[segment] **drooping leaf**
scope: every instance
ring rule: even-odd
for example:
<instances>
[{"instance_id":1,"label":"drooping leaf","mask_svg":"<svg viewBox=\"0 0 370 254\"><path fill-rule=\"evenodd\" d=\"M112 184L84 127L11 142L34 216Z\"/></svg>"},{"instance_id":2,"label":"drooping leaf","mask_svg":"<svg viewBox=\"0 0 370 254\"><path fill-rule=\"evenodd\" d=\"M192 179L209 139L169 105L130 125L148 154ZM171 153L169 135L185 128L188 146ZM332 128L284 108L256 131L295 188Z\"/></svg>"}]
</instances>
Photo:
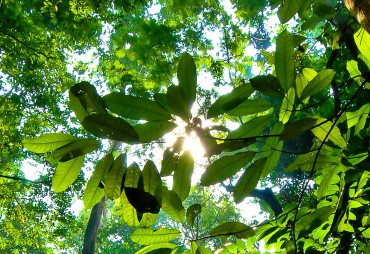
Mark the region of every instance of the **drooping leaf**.
<instances>
[{"instance_id":1,"label":"drooping leaf","mask_svg":"<svg viewBox=\"0 0 370 254\"><path fill-rule=\"evenodd\" d=\"M294 106L295 94L295 90L292 86L288 91L283 100L280 110L279 117L279 121L280 121L284 124L288 122L292 113L292 111Z\"/></svg>"},{"instance_id":2,"label":"drooping leaf","mask_svg":"<svg viewBox=\"0 0 370 254\"><path fill-rule=\"evenodd\" d=\"M148 99L123 94L114 92L102 97L110 111L119 115L123 117L137 120L158 121L164 121L169 120L172 118L170 113L168 112L156 102Z\"/></svg>"},{"instance_id":3,"label":"drooping leaf","mask_svg":"<svg viewBox=\"0 0 370 254\"><path fill-rule=\"evenodd\" d=\"M301 0L285 0L280 6L278 12L278 16L281 23L283 24L289 21L299 10L301 8L302 2Z\"/></svg>"},{"instance_id":4,"label":"drooping leaf","mask_svg":"<svg viewBox=\"0 0 370 254\"><path fill-rule=\"evenodd\" d=\"M174 172L173 183L173 190L177 193L181 200L182 201L184 201L188 196L190 191L191 183L191 177L193 172L194 164L194 160L190 151L186 150L180 157L176 168Z\"/></svg>"},{"instance_id":5,"label":"drooping leaf","mask_svg":"<svg viewBox=\"0 0 370 254\"><path fill-rule=\"evenodd\" d=\"M162 210L167 213L170 217L179 223L183 223L185 216L185 211L180 198L179 197L173 190L168 190L167 187L163 186L162 189Z\"/></svg>"},{"instance_id":6,"label":"drooping leaf","mask_svg":"<svg viewBox=\"0 0 370 254\"><path fill-rule=\"evenodd\" d=\"M178 155L175 155L174 151L173 151L169 148L168 148L164 151L163 156L162 163L160 173L160 175L164 177L167 176L168 176L176 169L179 157Z\"/></svg>"},{"instance_id":7,"label":"drooping leaf","mask_svg":"<svg viewBox=\"0 0 370 254\"><path fill-rule=\"evenodd\" d=\"M320 208L309 214L303 217L297 221L295 228L296 233L298 236L298 238L304 237L309 234L312 233L313 230L321 225L326 222L330 215L332 215L335 210L335 207L327 206Z\"/></svg>"},{"instance_id":8,"label":"drooping leaf","mask_svg":"<svg viewBox=\"0 0 370 254\"><path fill-rule=\"evenodd\" d=\"M311 80L303 90L300 98L302 101L311 96L319 92L329 86L335 75L335 72L331 69L324 69L316 75L314 79Z\"/></svg>"},{"instance_id":9,"label":"drooping leaf","mask_svg":"<svg viewBox=\"0 0 370 254\"><path fill-rule=\"evenodd\" d=\"M83 201L86 208L92 208L95 204L99 203L102 198L104 195L104 191L101 187L101 182L111 167L114 160L112 154L111 155L110 153L105 156L98 162L92 175L87 183L84 193Z\"/></svg>"},{"instance_id":10,"label":"drooping leaf","mask_svg":"<svg viewBox=\"0 0 370 254\"><path fill-rule=\"evenodd\" d=\"M138 228L130 235L130 239L134 242L143 245L150 245L155 244L166 243L176 238L180 235L180 231L178 229L174 229L162 228L155 230L148 228Z\"/></svg>"},{"instance_id":11,"label":"drooping leaf","mask_svg":"<svg viewBox=\"0 0 370 254\"><path fill-rule=\"evenodd\" d=\"M190 108L191 106L195 100L196 96L196 88L197 82L196 67L193 59L191 55L187 53L184 53L181 57L178 66L177 72L177 76L179 83L179 87L184 91L187 98L188 104Z\"/></svg>"},{"instance_id":12,"label":"drooping leaf","mask_svg":"<svg viewBox=\"0 0 370 254\"><path fill-rule=\"evenodd\" d=\"M308 130L309 130L317 124L318 119L312 118L306 118L299 120L290 122L285 125L284 129L281 134L280 139L288 139L298 135Z\"/></svg>"},{"instance_id":13,"label":"drooping leaf","mask_svg":"<svg viewBox=\"0 0 370 254\"><path fill-rule=\"evenodd\" d=\"M94 139L88 138L90 139L77 139L55 150L51 155L51 157L52 161L56 161L65 162L74 158L84 155L93 151L99 148L100 146L100 142Z\"/></svg>"},{"instance_id":14,"label":"drooping leaf","mask_svg":"<svg viewBox=\"0 0 370 254\"><path fill-rule=\"evenodd\" d=\"M31 151L31 152L40 153L45 153L51 151L68 144L69 143L75 140L77 140L77 138L69 134L59 133L48 133L50 134L45 134L38 136L40 137L34 138L24 139L22 143L23 143L24 147Z\"/></svg>"},{"instance_id":15,"label":"drooping leaf","mask_svg":"<svg viewBox=\"0 0 370 254\"><path fill-rule=\"evenodd\" d=\"M245 83L233 89L231 93L224 95L219 98L213 103L209 109L207 114L207 118L212 118L231 110L240 104L244 101L251 95L254 90L251 84L249 83Z\"/></svg>"},{"instance_id":16,"label":"drooping leaf","mask_svg":"<svg viewBox=\"0 0 370 254\"><path fill-rule=\"evenodd\" d=\"M135 143L140 141L137 133L135 129L127 122L120 118L109 115L102 115L96 114L98 115L91 115L86 117L82 123L83 127L88 131L94 135L100 138L108 138L113 140L125 142L130 143Z\"/></svg>"},{"instance_id":17,"label":"drooping leaf","mask_svg":"<svg viewBox=\"0 0 370 254\"><path fill-rule=\"evenodd\" d=\"M238 181L233 192L234 202L239 203L253 191L257 185L260 179L266 160L266 158L262 159L260 159L252 163L245 171Z\"/></svg>"},{"instance_id":18,"label":"drooping leaf","mask_svg":"<svg viewBox=\"0 0 370 254\"><path fill-rule=\"evenodd\" d=\"M193 204L187 209L186 214L186 221L189 226L192 227L194 226L194 222L197 216L201 213L202 207L200 204Z\"/></svg>"},{"instance_id":19,"label":"drooping leaf","mask_svg":"<svg viewBox=\"0 0 370 254\"><path fill-rule=\"evenodd\" d=\"M255 152L241 152L236 154L228 156L224 156L219 159L215 161L209 166L207 168L205 172L201 178L201 184L204 186L208 186L222 181L230 177L240 170L240 169L248 164L252 160L255 155Z\"/></svg>"},{"instance_id":20,"label":"drooping leaf","mask_svg":"<svg viewBox=\"0 0 370 254\"><path fill-rule=\"evenodd\" d=\"M176 115L183 119L185 122L189 122L191 118L191 108L186 99L186 95L185 93L180 87L172 85L172 86L168 87L167 90L167 101L169 105Z\"/></svg>"},{"instance_id":21,"label":"drooping leaf","mask_svg":"<svg viewBox=\"0 0 370 254\"><path fill-rule=\"evenodd\" d=\"M134 254L169 254L178 247L176 244L168 243L162 243L160 244L152 244L141 249Z\"/></svg>"},{"instance_id":22,"label":"drooping leaf","mask_svg":"<svg viewBox=\"0 0 370 254\"><path fill-rule=\"evenodd\" d=\"M126 154L122 154L117 157L113 163L111 168L108 173L105 183L105 185L104 190L105 194L108 198L113 200L119 198L121 194L121 186L124 174L125 174L126 170L124 163L126 159Z\"/></svg>"},{"instance_id":23,"label":"drooping leaf","mask_svg":"<svg viewBox=\"0 0 370 254\"><path fill-rule=\"evenodd\" d=\"M281 86L278 78L270 74L268 75L262 76L258 76L250 80L251 84L253 88L265 95L270 97L277 98L282 98L284 95L284 91Z\"/></svg>"},{"instance_id":24,"label":"drooping leaf","mask_svg":"<svg viewBox=\"0 0 370 254\"><path fill-rule=\"evenodd\" d=\"M256 98L258 99L250 100L248 99L243 102L233 109L226 113L232 116L242 116L246 115L253 114L265 111L273 107L273 104L261 98Z\"/></svg>"},{"instance_id":25,"label":"drooping leaf","mask_svg":"<svg viewBox=\"0 0 370 254\"><path fill-rule=\"evenodd\" d=\"M144 143L159 139L160 138L167 133L171 131L177 126L175 123L167 121L164 121L160 122L148 122L143 124L139 124L134 126L133 127L138 134L140 141Z\"/></svg>"},{"instance_id":26,"label":"drooping leaf","mask_svg":"<svg viewBox=\"0 0 370 254\"><path fill-rule=\"evenodd\" d=\"M258 116L243 124L237 129L229 134L226 139L237 139L255 137L261 136L264 130L266 130L271 124L272 119L273 121L273 117L270 115L266 115L262 116Z\"/></svg>"},{"instance_id":27,"label":"drooping leaf","mask_svg":"<svg viewBox=\"0 0 370 254\"><path fill-rule=\"evenodd\" d=\"M251 237L255 235L255 232L252 227L250 227L240 222L227 222L218 226L211 230L210 235L214 237L221 237L230 236L232 235L238 238L238 239Z\"/></svg>"},{"instance_id":28,"label":"drooping leaf","mask_svg":"<svg viewBox=\"0 0 370 254\"><path fill-rule=\"evenodd\" d=\"M276 75L279 81L284 92L287 93L290 88L292 87L295 75L294 74L294 48L292 36L287 30L285 30L278 35L276 42L275 65ZM294 3L294 0L290 1Z\"/></svg>"},{"instance_id":29,"label":"drooping leaf","mask_svg":"<svg viewBox=\"0 0 370 254\"><path fill-rule=\"evenodd\" d=\"M84 160L84 156L80 156L65 162L59 162L54 174L52 178L52 187L54 192L61 192L68 188L77 178L83 164Z\"/></svg>"}]
</instances>

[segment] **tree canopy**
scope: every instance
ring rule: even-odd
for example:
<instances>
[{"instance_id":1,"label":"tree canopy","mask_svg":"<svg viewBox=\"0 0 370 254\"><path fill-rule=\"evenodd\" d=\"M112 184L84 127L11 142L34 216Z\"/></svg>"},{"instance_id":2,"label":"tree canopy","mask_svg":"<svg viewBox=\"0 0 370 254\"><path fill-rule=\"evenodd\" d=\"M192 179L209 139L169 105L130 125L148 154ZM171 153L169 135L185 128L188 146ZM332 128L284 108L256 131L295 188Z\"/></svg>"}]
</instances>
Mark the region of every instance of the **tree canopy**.
<instances>
[{"instance_id":1,"label":"tree canopy","mask_svg":"<svg viewBox=\"0 0 370 254\"><path fill-rule=\"evenodd\" d=\"M46 253L71 249L82 253L125 251L120 247L103 247L113 242L123 242L127 252L148 253L239 253L258 252L269 253L365 253L370 251L369 182L369 123L370 56L369 1L337 0L187 1L100 0L28 1L0 0L0 211L0 250L10 252L39 252ZM247 202L252 197L268 215L264 220L241 217L235 209L236 204ZM184 145L191 136L196 136L204 151L204 162L195 161L191 148L184 149ZM83 216L75 216L72 207L76 199L81 199L85 208ZM24 175L37 167L39 172L36 180L27 179ZM106 211L114 217L103 219ZM175 137L173 144L167 141L169 136ZM86 231L83 237L79 231L83 226Z\"/></svg>"}]
</instances>

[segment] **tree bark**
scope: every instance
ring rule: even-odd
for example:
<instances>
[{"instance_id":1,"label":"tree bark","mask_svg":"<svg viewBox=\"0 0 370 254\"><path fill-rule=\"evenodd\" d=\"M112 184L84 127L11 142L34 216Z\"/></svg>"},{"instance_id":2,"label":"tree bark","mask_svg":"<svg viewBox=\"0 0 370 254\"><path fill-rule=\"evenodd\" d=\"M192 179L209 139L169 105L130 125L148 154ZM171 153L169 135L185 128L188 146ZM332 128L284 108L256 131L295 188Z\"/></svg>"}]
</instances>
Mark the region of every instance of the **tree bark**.
<instances>
[{"instance_id":1,"label":"tree bark","mask_svg":"<svg viewBox=\"0 0 370 254\"><path fill-rule=\"evenodd\" d=\"M370 0L343 0L344 3L346 7L356 18L366 31L370 33Z\"/></svg>"},{"instance_id":2,"label":"tree bark","mask_svg":"<svg viewBox=\"0 0 370 254\"><path fill-rule=\"evenodd\" d=\"M95 252L95 247L98 229L100 224L103 212L105 205L106 197L104 196L100 202L93 207L87 226L85 233L83 247L82 253L85 254L91 254Z\"/></svg>"}]
</instances>

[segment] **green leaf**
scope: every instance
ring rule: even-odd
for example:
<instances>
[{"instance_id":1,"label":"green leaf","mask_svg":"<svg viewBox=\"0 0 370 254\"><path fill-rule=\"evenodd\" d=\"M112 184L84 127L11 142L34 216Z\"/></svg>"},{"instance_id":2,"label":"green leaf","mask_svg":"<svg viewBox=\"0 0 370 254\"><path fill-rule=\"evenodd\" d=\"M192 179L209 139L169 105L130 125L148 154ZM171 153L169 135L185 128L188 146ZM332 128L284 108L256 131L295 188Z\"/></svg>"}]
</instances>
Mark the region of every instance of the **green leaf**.
<instances>
[{"instance_id":1,"label":"green leaf","mask_svg":"<svg viewBox=\"0 0 370 254\"><path fill-rule=\"evenodd\" d=\"M287 30L285 30L278 35L276 42L275 65L276 75L282 87L284 92L288 92L288 90L292 87L295 75L294 74L294 48L292 36ZM294 0L291 1L294 2Z\"/></svg>"},{"instance_id":2,"label":"green leaf","mask_svg":"<svg viewBox=\"0 0 370 254\"><path fill-rule=\"evenodd\" d=\"M172 253L172 250L176 249L178 246L176 244L168 243L163 243L159 244L153 244L145 247L136 252L135 254L168 254Z\"/></svg>"},{"instance_id":3,"label":"green leaf","mask_svg":"<svg viewBox=\"0 0 370 254\"><path fill-rule=\"evenodd\" d=\"M124 191L128 200L132 206L136 209L138 216L140 222L144 213L149 213L158 214L160 210L160 204L155 196L147 192L145 192L143 188L138 184L138 188L128 187L124 187Z\"/></svg>"},{"instance_id":4,"label":"green leaf","mask_svg":"<svg viewBox=\"0 0 370 254\"><path fill-rule=\"evenodd\" d=\"M296 249L295 245L293 241L289 240L290 241L286 241L284 244L284 248L286 249L286 253L289 254L294 254L296 253Z\"/></svg>"},{"instance_id":5,"label":"green leaf","mask_svg":"<svg viewBox=\"0 0 370 254\"><path fill-rule=\"evenodd\" d=\"M48 133L50 134L45 134L38 136L40 137L34 138L24 139L22 143L23 143L24 147L31 151L31 152L40 153L45 153L51 151L68 144L73 141L78 139L77 138L73 136L68 134L58 133Z\"/></svg>"},{"instance_id":6,"label":"green leaf","mask_svg":"<svg viewBox=\"0 0 370 254\"><path fill-rule=\"evenodd\" d=\"M238 172L241 168L245 166L254 158L255 154L254 152L242 152L229 156L224 156L219 159L215 161L209 166L207 168L205 172L201 177L201 185L206 186L212 185L222 181L232 176Z\"/></svg>"},{"instance_id":7,"label":"green leaf","mask_svg":"<svg viewBox=\"0 0 370 254\"><path fill-rule=\"evenodd\" d=\"M126 95L122 93L117 93L113 92L103 97L103 99L107 106L110 111L123 117L137 120L158 121L165 121L172 119L171 114L164 109L157 103L148 99Z\"/></svg>"},{"instance_id":8,"label":"green leaf","mask_svg":"<svg viewBox=\"0 0 370 254\"><path fill-rule=\"evenodd\" d=\"M302 74L300 73L299 72L296 76L295 85L296 83L296 92L298 97L300 98L301 96L301 94L305 87L307 86L308 82L307 78ZM307 102L305 101L304 101L305 103Z\"/></svg>"},{"instance_id":9,"label":"green leaf","mask_svg":"<svg viewBox=\"0 0 370 254\"><path fill-rule=\"evenodd\" d=\"M202 207L200 204L193 204L187 209L186 216L186 220L187 224L191 227L194 227L194 222L197 216L201 213Z\"/></svg>"},{"instance_id":10,"label":"green leaf","mask_svg":"<svg viewBox=\"0 0 370 254\"><path fill-rule=\"evenodd\" d=\"M315 15L313 15L302 24L301 29L302 31L309 30L313 29L317 24L318 23L323 19Z\"/></svg>"},{"instance_id":11,"label":"green leaf","mask_svg":"<svg viewBox=\"0 0 370 254\"><path fill-rule=\"evenodd\" d=\"M302 101L307 98L319 92L329 86L332 80L334 79L335 73L332 69L327 69L323 70L315 76L315 78L311 80L308 84L303 90L300 98Z\"/></svg>"},{"instance_id":12,"label":"green leaf","mask_svg":"<svg viewBox=\"0 0 370 254\"><path fill-rule=\"evenodd\" d=\"M181 201L184 201L188 196L190 191L191 183L191 179L193 171L194 165L194 161L192 157L191 152L187 149L180 157L176 168L174 172L173 183L173 191L175 191L178 195L180 197Z\"/></svg>"},{"instance_id":13,"label":"green leaf","mask_svg":"<svg viewBox=\"0 0 370 254\"><path fill-rule=\"evenodd\" d=\"M303 1L299 0L285 0L282 2L284 3L280 5L278 12L278 16L281 23L283 24L287 22L300 10L302 4L301 2Z\"/></svg>"},{"instance_id":14,"label":"green leaf","mask_svg":"<svg viewBox=\"0 0 370 254\"><path fill-rule=\"evenodd\" d=\"M255 91L250 83L246 83L234 88L232 92L228 94L224 95L219 98L213 103L209 109L207 114L207 118L212 118L224 113L233 109L244 101Z\"/></svg>"},{"instance_id":15,"label":"green leaf","mask_svg":"<svg viewBox=\"0 0 370 254\"><path fill-rule=\"evenodd\" d=\"M126 172L125 177L124 187L129 187L136 188L138 185L139 179L141 175L141 172L139 166L134 162L128 167Z\"/></svg>"},{"instance_id":16,"label":"green leaf","mask_svg":"<svg viewBox=\"0 0 370 254\"><path fill-rule=\"evenodd\" d=\"M335 207L327 206L320 208L309 214L304 216L300 219L297 222L295 228L296 234L298 235L298 239L304 237L309 234L315 229L325 223L331 214L332 215L335 210Z\"/></svg>"},{"instance_id":17,"label":"green leaf","mask_svg":"<svg viewBox=\"0 0 370 254\"><path fill-rule=\"evenodd\" d=\"M282 103L280 110L279 117L279 121L280 121L284 124L288 122L292 113L293 107L294 107L295 93L295 89L292 87L291 87L285 96Z\"/></svg>"},{"instance_id":18,"label":"green leaf","mask_svg":"<svg viewBox=\"0 0 370 254\"><path fill-rule=\"evenodd\" d=\"M163 186L162 189L162 210L167 213L170 217L179 223L183 223L185 216L185 211L180 198L179 197L173 190L168 190L167 187Z\"/></svg>"},{"instance_id":19,"label":"green leaf","mask_svg":"<svg viewBox=\"0 0 370 254\"><path fill-rule=\"evenodd\" d=\"M161 93L155 93L153 96L153 97L155 101L156 102L163 108L168 112L172 114L174 114L174 112L170 106L169 105L167 99L167 94Z\"/></svg>"},{"instance_id":20,"label":"green leaf","mask_svg":"<svg viewBox=\"0 0 370 254\"><path fill-rule=\"evenodd\" d=\"M323 141L326 136L331 128L333 124L332 122L326 122L322 124L319 123L321 123L327 120L325 119L318 119L318 124L320 124L320 125L312 129L312 133L320 140ZM340 132L340 129L336 126L334 126L329 135L328 138L331 141L336 145L344 149L347 145L347 143L342 136Z\"/></svg>"},{"instance_id":21,"label":"green leaf","mask_svg":"<svg viewBox=\"0 0 370 254\"><path fill-rule=\"evenodd\" d=\"M156 140L162 137L167 133L173 130L173 129L178 126L172 122L165 121L161 122L148 122L146 123L133 126L133 127L138 134L140 141L144 143Z\"/></svg>"},{"instance_id":22,"label":"green leaf","mask_svg":"<svg viewBox=\"0 0 370 254\"><path fill-rule=\"evenodd\" d=\"M94 86L89 83L85 81L80 82L71 87L69 92L70 100L70 104L72 108L80 122L82 122L87 115L92 114L106 114L106 107L104 102L97 92Z\"/></svg>"},{"instance_id":23,"label":"green leaf","mask_svg":"<svg viewBox=\"0 0 370 254\"><path fill-rule=\"evenodd\" d=\"M239 203L253 191L257 185L260 179L266 160L266 158L262 159L260 159L254 162L248 167L238 181L233 192L234 200L237 203Z\"/></svg>"},{"instance_id":24,"label":"green leaf","mask_svg":"<svg viewBox=\"0 0 370 254\"><path fill-rule=\"evenodd\" d=\"M138 227L140 224L140 222L139 222L136 209L134 208L128 200L124 191L121 193L120 200L120 204L122 208L122 216L124 221L128 226L133 227Z\"/></svg>"},{"instance_id":25,"label":"green leaf","mask_svg":"<svg viewBox=\"0 0 370 254\"><path fill-rule=\"evenodd\" d=\"M171 148L168 148L164 151L163 156L161 168L160 175L164 177L167 176L171 175L172 172L176 169L179 157L179 156L174 154L174 151L171 150Z\"/></svg>"},{"instance_id":26,"label":"green leaf","mask_svg":"<svg viewBox=\"0 0 370 254\"><path fill-rule=\"evenodd\" d=\"M349 72L351 78L352 78L356 81L358 85L360 85L365 81L365 77L363 76L361 71L359 69L359 62L354 60L349 60L351 61L347 61L346 67L348 72ZM369 89L369 83L367 82L365 86L365 88Z\"/></svg>"},{"instance_id":27,"label":"green leaf","mask_svg":"<svg viewBox=\"0 0 370 254\"><path fill-rule=\"evenodd\" d=\"M238 222L227 222L218 226L211 230L210 235L214 237L221 237L230 236L232 235L238 238L238 239L251 237L255 235L255 231L250 227L242 223Z\"/></svg>"},{"instance_id":28,"label":"green leaf","mask_svg":"<svg viewBox=\"0 0 370 254\"><path fill-rule=\"evenodd\" d=\"M84 160L84 156L80 156L78 157L73 159L65 162L59 162L54 174L52 178L52 187L54 192L61 192L68 188L77 178L83 164Z\"/></svg>"},{"instance_id":29,"label":"green leaf","mask_svg":"<svg viewBox=\"0 0 370 254\"><path fill-rule=\"evenodd\" d=\"M148 228L138 228L130 235L130 239L134 242L143 245L150 245L155 244L166 243L176 238L180 235L180 231L178 229L174 229L162 228L155 230Z\"/></svg>"},{"instance_id":30,"label":"green leaf","mask_svg":"<svg viewBox=\"0 0 370 254\"><path fill-rule=\"evenodd\" d=\"M332 183L332 179L333 179L335 175L341 171L337 169L339 168L335 166L331 166L329 167L324 169L320 171L323 172L323 177L319 184L319 187L317 193L317 197L320 199L326 196L327 191L329 187Z\"/></svg>"},{"instance_id":31,"label":"green leaf","mask_svg":"<svg viewBox=\"0 0 370 254\"><path fill-rule=\"evenodd\" d=\"M64 162L80 156L85 155L99 148L100 146L100 142L94 139L78 139L71 142L55 150L51 155L52 162L53 161L57 161Z\"/></svg>"},{"instance_id":32,"label":"green leaf","mask_svg":"<svg viewBox=\"0 0 370 254\"><path fill-rule=\"evenodd\" d=\"M101 183L109 170L111 167L114 159L113 158L112 154L109 153L98 162L92 174L92 175L87 183L86 188L84 192L84 195L83 200L85 208L92 208L95 204L99 203L102 198L104 195L104 191L101 187Z\"/></svg>"},{"instance_id":33,"label":"green leaf","mask_svg":"<svg viewBox=\"0 0 370 254\"><path fill-rule=\"evenodd\" d=\"M270 97L277 98L281 98L284 96L284 92L281 86L278 78L270 74L253 78L250 81L253 88L265 95Z\"/></svg>"},{"instance_id":34,"label":"green leaf","mask_svg":"<svg viewBox=\"0 0 370 254\"><path fill-rule=\"evenodd\" d=\"M313 6L313 12L319 17L325 19L331 19L335 17L337 13L337 12L333 7L326 3L315 3Z\"/></svg>"},{"instance_id":35,"label":"green leaf","mask_svg":"<svg viewBox=\"0 0 370 254\"><path fill-rule=\"evenodd\" d=\"M285 125L284 129L281 134L280 139L288 139L297 136L302 133L308 130L309 130L317 124L318 120L319 119L311 118L305 118L297 121L291 122L290 122Z\"/></svg>"},{"instance_id":36,"label":"green leaf","mask_svg":"<svg viewBox=\"0 0 370 254\"><path fill-rule=\"evenodd\" d=\"M243 116L251 114L253 114L265 111L273 107L273 104L261 98L256 98L258 99L250 100L248 99L243 102L233 109L226 113L232 116Z\"/></svg>"},{"instance_id":37,"label":"green leaf","mask_svg":"<svg viewBox=\"0 0 370 254\"><path fill-rule=\"evenodd\" d=\"M177 72L177 76L179 83L179 87L184 91L187 98L189 108L190 107L191 107L196 97L196 88L197 82L196 67L193 59L191 55L187 53L184 53L181 57L178 66Z\"/></svg>"},{"instance_id":38,"label":"green leaf","mask_svg":"<svg viewBox=\"0 0 370 254\"><path fill-rule=\"evenodd\" d=\"M365 29L361 28L354 34L354 39L357 46L362 55L364 55L369 61L370 59L370 35Z\"/></svg>"},{"instance_id":39,"label":"green leaf","mask_svg":"<svg viewBox=\"0 0 370 254\"><path fill-rule=\"evenodd\" d=\"M110 115L91 115L86 117L82 124L84 128L92 134L100 138L106 138L114 140L119 141L130 143L136 143L140 141L137 133L135 129L127 122L120 118L114 117Z\"/></svg>"},{"instance_id":40,"label":"green leaf","mask_svg":"<svg viewBox=\"0 0 370 254\"><path fill-rule=\"evenodd\" d=\"M311 81L316 77L318 73L313 69L309 68L303 68L302 73L306 79L310 82Z\"/></svg>"},{"instance_id":41,"label":"green leaf","mask_svg":"<svg viewBox=\"0 0 370 254\"><path fill-rule=\"evenodd\" d=\"M188 104L186 100L186 96L185 92L179 87L173 85L167 88L167 101L169 105L176 115L183 119L185 122L189 122L189 121L191 117L191 108Z\"/></svg>"},{"instance_id":42,"label":"green leaf","mask_svg":"<svg viewBox=\"0 0 370 254\"><path fill-rule=\"evenodd\" d=\"M237 129L229 134L226 139L234 139L247 138L261 136L264 131L271 125L271 120L272 122L273 118L271 115L266 115L262 116L256 117L249 121L243 124Z\"/></svg>"},{"instance_id":43,"label":"green leaf","mask_svg":"<svg viewBox=\"0 0 370 254\"><path fill-rule=\"evenodd\" d=\"M148 160L145 165L141 173L143 180L144 187L144 191L156 197L158 203L161 203L162 196L161 193L162 182L158 171L154 163L150 160Z\"/></svg>"},{"instance_id":44,"label":"green leaf","mask_svg":"<svg viewBox=\"0 0 370 254\"><path fill-rule=\"evenodd\" d=\"M152 226L156 221L158 217L158 214L154 213L144 213L140 221L139 227L146 228L148 228Z\"/></svg>"},{"instance_id":45,"label":"green leaf","mask_svg":"<svg viewBox=\"0 0 370 254\"><path fill-rule=\"evenodd\" d=\"M121 185L123 178L124 175L126 171L126 167L125 167L124 163L126 160L126 155L124 154L120 154L115 160L111 168L108 173L105 183L104 191L106 196L110 199L113 200L119 198L121 194Z\"/></svg>"}]
</instances>

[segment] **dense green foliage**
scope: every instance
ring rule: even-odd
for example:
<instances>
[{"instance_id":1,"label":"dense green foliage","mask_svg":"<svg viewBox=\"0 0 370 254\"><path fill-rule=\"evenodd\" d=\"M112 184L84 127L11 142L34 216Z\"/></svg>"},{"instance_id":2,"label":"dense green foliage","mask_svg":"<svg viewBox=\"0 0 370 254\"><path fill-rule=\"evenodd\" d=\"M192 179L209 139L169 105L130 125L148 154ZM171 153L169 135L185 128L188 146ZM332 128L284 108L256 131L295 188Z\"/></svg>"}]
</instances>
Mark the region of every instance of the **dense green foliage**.
<instances>
[{"instance_id":1,"label":"dense green foliage","mask_svg":"<svg viewBox=\"0 0 370 254\"><path fill-rule=\"evenodd\" d=\"M76 230L83 224L69 209L76 197L82 198L86 209L92 208L107 197L115 204L108 209L120 217L119 221L110 221L97 237L98 250L102 252L121 251L103 247L118 238L124 239L126 250L140 248L137 253L213 253L217 249L223 253L265 252L308 253L357 253L369 251L369 153L369 97L370 36L348 12L341 1L304 0L290 1L155 1L20 1L2 0L0 4L0 150L0 223L3 230L0 234L0 250L10 252L50 252L67 249L83 238ZM229 191L237 204L249 197L259 197L263 210L271 214L267 221L240 221L231 202L215 204L208 188L213 185ZM200 139L207 160L199 183L206 191L191 195L192 179L200 169L189 150L182 150L185 138L194 134ZM37 182L28 181L20 170L26 158L45 166ZM164 136L173 132L178 138L174 144L166 144ZM121 222L126 228L114 234L102 233L116 228ZM171 220L163 222L164 213ZM226 248L227 238L232 242Z\"/></svg>"}]
</instances>

